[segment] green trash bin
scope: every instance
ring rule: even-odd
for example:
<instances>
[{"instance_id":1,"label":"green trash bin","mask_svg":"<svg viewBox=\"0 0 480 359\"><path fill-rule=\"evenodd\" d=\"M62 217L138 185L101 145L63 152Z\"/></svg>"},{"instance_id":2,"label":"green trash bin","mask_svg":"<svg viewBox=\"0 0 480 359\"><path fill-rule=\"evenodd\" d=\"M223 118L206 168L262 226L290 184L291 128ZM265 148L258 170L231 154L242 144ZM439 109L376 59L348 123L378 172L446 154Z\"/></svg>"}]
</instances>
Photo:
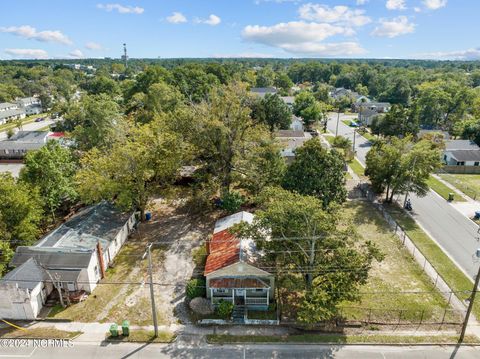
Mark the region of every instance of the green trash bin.
<instances>
[{"instance_id":1,"label":"green trash bin","mask_svg":"<svg viewBox=\"0 0 480 359\"><path fill-rule=\"evenodd\" d=\"M122 335L125 336L129 336L129 322L128 320L124 320L122 324Z\"/></svg>"},{"instance_id":2,"label":"green trash bin","mask_svg":"<svg viewBox=\"0 0 480 359\"><path fill-rule=\"evenodd\" d=\"M448 198L449 201L453 201L454 199L454 193L449 193Z\"/></svg>"},{"instance_id":3,"label":"green trash bin","mask_svg":"<svg viewBox=\"0 0 480 359\"><path fill-rule=\"evenodd\" d=\"M113 337L118 337L119 333L118 335L118 325L115 323L110 326L110 335Z\"/></svg>"}]
</instances>

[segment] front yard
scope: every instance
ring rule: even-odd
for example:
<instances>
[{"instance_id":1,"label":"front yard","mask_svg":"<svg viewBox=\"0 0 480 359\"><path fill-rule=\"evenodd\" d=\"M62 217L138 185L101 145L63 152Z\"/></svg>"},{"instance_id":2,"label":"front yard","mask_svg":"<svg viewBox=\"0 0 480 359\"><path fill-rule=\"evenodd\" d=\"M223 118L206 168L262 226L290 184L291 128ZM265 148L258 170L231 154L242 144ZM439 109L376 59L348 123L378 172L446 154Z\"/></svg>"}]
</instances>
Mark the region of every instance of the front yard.
<instances>
[{"instance_id":1,"label":"front yard","mask_svg":"<svg viewBox=\"0 0 480 359\"><path fill-rule=\"evenodd\" d=\"M480 174L441 174L440 177L454 186L472 199L476 199L480 200Z\"/></svg>"},{"instance_id":2,"label":"front yard","mask_svg":"<svg viewBox=\"0 0 480 359\"><path fill-rule=\"evenodd\" d=\"M360 288L361 298L359 302L346 302L341 305L341 314L346 320L385 323L398 323L441 322L445 314L445 321L453 321L458 322L460 318L454 312L444 309L448 308L447 303L418 265L403 247L400 241L392 232L385 221L369 202L361 201L351 201L346 204L343 213L345 221L352 221L358 232L365 240L369 240L376 244L386 257L382 262L374 264L368 282ZM288 296L284 289L282 312L283 316L292 319L298 298L290 292Z\"/></svg>"},{"instance_id":3,"label":"front yard","mask_svg":"<svg viewBox=\"0 0 480 359\"><path fill-rule=\"evenodd\" d=\"M83 322L114 322L121 323L124 319L129 320L132 325L148 325L152 324L147 260L142 260L147 244L151 242L155 243L152 249L153 276L157 315L159 324L166 324L175 323L179 320L188 320L183 307L184 291L184 285L192 275L195 265L192 258L192 249L199 246L201 242L211 230L214 219L207 217L200 218L192 216L180 205L157 201L152 209L153 217L151 221L140 224L136 233L131 236L115 259L113 267L109 268L105 277L86 300L62 310L54 309L51 317Z\"/></svg>"}]
</instances>

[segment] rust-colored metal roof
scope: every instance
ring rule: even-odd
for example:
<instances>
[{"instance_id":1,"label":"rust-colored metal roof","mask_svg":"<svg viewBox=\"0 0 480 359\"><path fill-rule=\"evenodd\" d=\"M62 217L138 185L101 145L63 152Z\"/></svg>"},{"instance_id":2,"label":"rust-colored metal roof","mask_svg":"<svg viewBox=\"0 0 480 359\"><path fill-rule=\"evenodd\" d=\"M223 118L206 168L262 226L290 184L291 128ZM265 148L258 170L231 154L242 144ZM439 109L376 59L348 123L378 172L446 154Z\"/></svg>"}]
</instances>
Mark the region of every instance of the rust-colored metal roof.
<instances>
[{"instance_id":1,"label":"rust-colored metal roof","mask_svg":"<svg viewBox=\"0 0 480 359\"><path fill-rule=\"evenodd\" d=\"M204 275L208 275L210 273L240 261L240 240L226 229L222 231L215 233L212 238L209 245L210 250L210 254L208 255L205 267Z\"/></svg>"},{"instance_id":2,"label":"rust-colored metal roof","mask_svg":"<svg viewBox=\"0 0 480 359\"><path fill-rule=\"evenodd\" d=\"M269 288L269 285L260 280L256 278L215 278L210 280L209 285L212 288Z\"/></svg>"}]
</instances>

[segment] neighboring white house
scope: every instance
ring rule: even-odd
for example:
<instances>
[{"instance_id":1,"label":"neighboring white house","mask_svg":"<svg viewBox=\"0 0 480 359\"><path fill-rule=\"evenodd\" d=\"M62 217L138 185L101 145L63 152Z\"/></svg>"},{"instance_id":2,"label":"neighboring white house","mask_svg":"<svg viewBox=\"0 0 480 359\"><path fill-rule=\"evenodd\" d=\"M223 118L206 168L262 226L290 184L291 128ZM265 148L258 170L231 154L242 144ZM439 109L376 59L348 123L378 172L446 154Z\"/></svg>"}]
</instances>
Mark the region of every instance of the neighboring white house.
<instances>
[{"instance_id":1,"label":"neighboring white house","mask_svg":"<svg viewBox=\"0 0 480 359\"><path fill-rule=\"evenodd\" d=\"M34 246L18 246L10 264L16 268L8 273L0 281L0 289L1 297L5 299L0 302L0 317L15 319L34 319L45 302L46 298L53 289L51 284L54 280L66 295L71 292L84 291L88 293L92 292L117 254L136 224L136 215L131 213L123 213L107 202L102 202L96 205L91 206L81 211L46 236ZM23 303L29 302L31 308L24 312L17 307ZM38 276L31 276L33 266Z\"/></svg>"},{"instance_id":2,"label":"neighboring white house","mask_svg":"<svg viewBox=\"0 0 480 359\"><path fill-rule=\"evenodd\" d=\"M38 114L42 113L43 109L42 108L42 104L41 100L37 97L26 97L24 98L18 98L16 101L20 108L24 110L26 114L27 115L31 115Z\"/></svg>"},{"instance_id":3,"label":"neighboring white house","mask_svg":"<svg viewBox=\"0 0 480 359\"><path fill-rule=\"evenodd\" d=\"M18 104L5 102L6 103L0 103L0 124L3 124L9 121L25 118L26 114L23 108L20 108Z\"/></svg>"},{"instance_id":4,"label":"neighboring white house","mask_svg":"<svg viewBox=\"0 0 480 359\"><path fill-rule=\"evenodd\" d=\"M221 219L216 222L212 238L208 242L208 256L206 262L204 274L206 278L206 294L213 305L217 305L220 301L228 301L241 308L247 308L251 310L267 310L270 302L274 299L274 275L262 269L260 264L262 255L257 251L254 240L241 238L230 232L230 228L236 224L244 222L252 223L254 218L253 214L246 212L239 212L230 216Z\"/></svg>"},{"instance_id":5,"label":"neighboring white house","mask_svg":"<svg viewBox=\"0 0 480 359\"><path fill-rule=\"evenodd\" d=\"M450 140L445 143L446 147L444 151L443 158L444 161L447 166L465 166L469 167L472 166L476 167L480 166L480 147L472 141L468 140Z\"/></svg>"},{"instance_id":6,"label":"neighboring white house","mask_svg":"<svg viewBox=\"0 0 480 359\"><path fill-rule=\"evenodd\" d=\"M282 147L281 156L285 158L289 162L294 160L295 154L295 150L300 147L308 140L312 138L311 134L302 130L279 130L275 132L275 137Z\"/></svg>"},{"instance_id":7,"label":"neighboring white house","mask_svg":"<svg viewBox=\"0 0 480 359\"><path fill-rule=\"evenodd\" d=\"M303 120L300 118L294 115L292 115L292 120L290 125L290 129L294 131L304 131L304 127Z\"/></svg>"}]
</instances>

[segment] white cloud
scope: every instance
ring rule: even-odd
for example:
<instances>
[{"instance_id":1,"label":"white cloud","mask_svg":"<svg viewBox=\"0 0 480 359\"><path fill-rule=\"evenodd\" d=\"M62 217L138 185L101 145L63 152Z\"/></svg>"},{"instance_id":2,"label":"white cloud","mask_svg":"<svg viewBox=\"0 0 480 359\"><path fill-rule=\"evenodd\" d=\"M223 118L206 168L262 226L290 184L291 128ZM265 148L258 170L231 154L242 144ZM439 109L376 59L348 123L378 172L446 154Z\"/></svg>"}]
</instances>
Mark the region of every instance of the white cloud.
<instances>
[{"instance_id":1,"label":"white cloud","mask_svg":"<svg viewBox=\"0 0 480 359\"><path fill-rule=\"evenodd\" d=\"M367 3L368 3L369 0L356 0L356 4L359 5L363 5Z\"/></svg>"},{"instance_id":2,"label":"white cloud","mask_svg":"<svg viewBox=\"0 0 480 359\"><path fill-rule=\"evenodd\" d=\"M414 11L417 13L419 13L423 10L419 7L414 7Z\"/></svg>"},{"instance_id":3,"label":"white cloud","mask_svg":"<svg viewBox=\"0 0 480 359\"><path fill-rule=\"evenodd\" d=\"M109 12L115 10L119 13L124 14L141 14L144 12L144 8L136 6L126 6L115 3L111 3L107 4L97 4L97 8L105 10Z\"/></svg>"},{"instance_id":4,"label":"white cloud","mask_svg":"<svg viewBox=\"0 0 480 359\"><path fill-rule=\"evenodd\" d=\"M37 31L35 28L28 25L21 26L1 27L0 31L6 33L10 33L24 38L31 39L43 42L54 42L69 45L73 42L65 35L61 32L57 30L51 30Z\"/></svg>"},{"instance_id":5,"label":"white cloud","mask_svg":"<svg viewBox=\"0 0 480 359\"><path fill-rule=\"evenodd\" d=\"M221 18L216 15L212 14L206 19L198 19L198 18L194 21L197 23L205 24L213 26L215 26L221 23Z\"/></svg>"},{"instance_id":6,"label":"white cloud","mask_svg":"<svg viewBox=\"0 0 480 359\"><path fill-rule=\"evenodd\" d=\"M168 22L175 24L183 23L187 22L187 19L182 13L178 12L172 12L174 13L170 16L166 18Z\"/></svg>"},{"instance_id":7,"label":"white cloud","mask_svg":"<svg viewBox=\"0 0 480 359\"><path fill-rule=\"evenodd\" d=\"M425 7L431 10L436 10L446 6L448 1L446 0L423 0L423 3Z\"/></svg>"},{"instance_id":8,"label":"white cloud","mask_svg":"<svg viewBox=\"0 0 480 359\"><path fill-rule=\"evenodd\" d=\"M435 52L419 54L416 56L419 58L445 60L449 59L450 60L480 60L480 48L471 48L471 49L455 51L445 52Z\"/></svg>"},{"instance_id":9,"label":"white cloud","mask_svg":"<svg viewBox=\"0 0 480 359\"><path fill-rule=\"evenodd\" d=\"M77 49L74 50L69 53L69 55L70 57L75 58L84 58L84 55L81 50Z\"/></svg>"},{"instance_id":10,"label":"white cloud","mask_svg":"<svg viewBox=\"0 0 480 359\"><path fill-rule=\"evenodd\" d=\"M329 7L328 5L324 5L308 3L301 6L298 11L301 19L312 21L328 23L341 24L352 26L362 26L371 22L371 19L367 16L365 16L365 10L357 9L351 9L347 6L339 6Z\"/></svg>"},{"instance_id":11,"label":"white cloud","mask_svg":"<svg viewBox=\"0 0 480 359\"><path fill-rule=\"evenodd\" d=\"M244 28L242 35L245 40L265 45L279 48L291 53L322 56L339 56L344 55L349 56L366 52L357 43L353 42L332 43L328 44L321 42L329 37L337 35L352 35L352 30L348 28L331 24L299 21L282 23L271 26L250 25Z\"/></svg>"},{"instance_id":12,"label":"white cloud","mask_svg":"<svg viewBox=\"0 0 480 359\"><path fill-rule=\"evenodd\" d=\"M103 46L95 42L87 42L84 47L90 50L103 50Z\"/></svg>"},{"instance_id":13,"label":"white cloud","mask_svg":"<svg viewBox=\"0 0 480 359\"><path fill-rule=\"evenodd\" d=\"M243 52L245 53L231 54L215 54L211 57L218 58L271 58L275 57L271 54L260 53L248 52Z\"/></svg>"},{"instance_id":14,"label":"white cloud","mask_svg":"<svg viewBox=\"0 0 480 359\"><path fill-rule=\"evenodd\" d=\"M386 19L380 19L379 21L380 25L373 30L372 35L382 37L386 37L393 38L402 35L412 33L415 31L415 24L411 23L406 16L399 16L390 20Z\"/></svg>"},{"instance_id":15,"label":"white cloud","mask_svg":"<svg viewBox=\"0 0 480 359\"><path fill-rule=\"evenodd\" d=\"M10 48L4 50L5 53L15 58L24 59L44 59L48 58L48 54L45 50L39 49L14 49Z\"/></svg>"},{"instance_id":16,"label":"white cloud","mask_svg":"<svg viewBox=\"0 0 480 359\"><path fill-rule=\"evenodd\" d=\"M386 5L385 5L388 10L405 10L406 8L405 0L387 0Z\"/></svg>"}]
</instances>

